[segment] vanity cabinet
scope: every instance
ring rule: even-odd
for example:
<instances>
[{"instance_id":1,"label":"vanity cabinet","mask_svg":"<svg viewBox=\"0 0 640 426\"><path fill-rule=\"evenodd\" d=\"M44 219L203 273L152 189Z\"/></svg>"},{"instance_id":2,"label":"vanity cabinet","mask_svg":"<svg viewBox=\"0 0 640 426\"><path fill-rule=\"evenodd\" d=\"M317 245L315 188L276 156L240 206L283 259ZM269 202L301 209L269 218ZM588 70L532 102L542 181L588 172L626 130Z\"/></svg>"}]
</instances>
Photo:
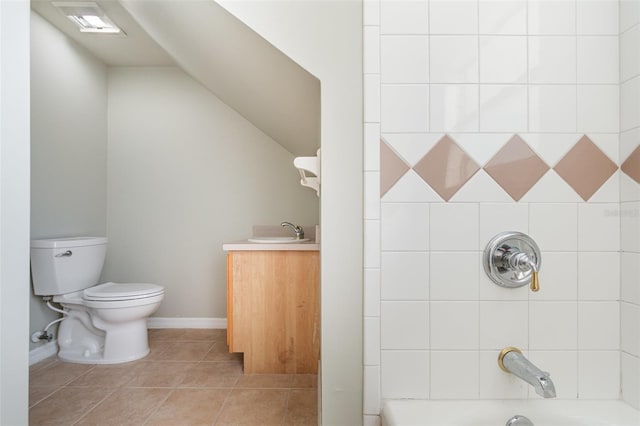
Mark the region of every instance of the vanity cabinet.
<instances>
[{"instance_id":1,"label":"vanity cabinet","mask_svg":"<svg viewBox=\"0 0 640 426\"><path fill-rule=\"evenodd\" d=\"M227 295L228 343L230 352L242 352L244 356L244 373L279 373L302 374L317 373L319 354L319 251L290 251L248 250L244 251L229 251L227 255Z\"/></svg>"}]
</instances>

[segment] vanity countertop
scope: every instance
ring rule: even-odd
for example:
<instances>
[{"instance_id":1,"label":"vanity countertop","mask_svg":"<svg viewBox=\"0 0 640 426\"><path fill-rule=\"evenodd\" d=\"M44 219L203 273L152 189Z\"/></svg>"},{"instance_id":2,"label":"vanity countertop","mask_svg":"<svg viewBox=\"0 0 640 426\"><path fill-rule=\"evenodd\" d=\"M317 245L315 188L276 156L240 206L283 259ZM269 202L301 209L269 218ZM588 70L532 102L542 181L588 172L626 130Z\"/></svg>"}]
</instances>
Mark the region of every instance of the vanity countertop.
<instances>
[{"instance_id":1,"label":"vanity countertop","mask_svg":"<svg viewBox=\"0 0 640 426\"><path fill-rule=\"evenodd\" d=\"M320 244L315 241L310 241L298 243L293 242L291 243L257 243L251 242L247 239L223 244L223 250L226 251L320 251Z\"/></svg>"}]
</instances>

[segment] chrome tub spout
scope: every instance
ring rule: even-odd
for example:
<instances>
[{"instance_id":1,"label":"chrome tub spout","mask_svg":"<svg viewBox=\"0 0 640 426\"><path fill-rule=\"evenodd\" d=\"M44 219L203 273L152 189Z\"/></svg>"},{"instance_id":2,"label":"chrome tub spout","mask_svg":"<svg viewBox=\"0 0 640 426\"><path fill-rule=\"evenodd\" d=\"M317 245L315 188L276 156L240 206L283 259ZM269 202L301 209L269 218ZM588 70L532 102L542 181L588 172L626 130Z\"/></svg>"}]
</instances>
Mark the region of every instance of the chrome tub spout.
<instances>
[{"instance_id":1,"label":"chrome tub spout","mask_svg":"<svg viewBox=\"0 0 640 426\"><path fill-rule=\"evenodd\" d=\"M529 361L522 353L519 349L512 347L508 347L503 349L499 356L498 361L500 368L507 372L511 373L515 375L533 386L537 394L545 398L552 398L556 397L556 392L554 384L550 377L550 374L541 370Z\"/></svg>"}]
</instances>

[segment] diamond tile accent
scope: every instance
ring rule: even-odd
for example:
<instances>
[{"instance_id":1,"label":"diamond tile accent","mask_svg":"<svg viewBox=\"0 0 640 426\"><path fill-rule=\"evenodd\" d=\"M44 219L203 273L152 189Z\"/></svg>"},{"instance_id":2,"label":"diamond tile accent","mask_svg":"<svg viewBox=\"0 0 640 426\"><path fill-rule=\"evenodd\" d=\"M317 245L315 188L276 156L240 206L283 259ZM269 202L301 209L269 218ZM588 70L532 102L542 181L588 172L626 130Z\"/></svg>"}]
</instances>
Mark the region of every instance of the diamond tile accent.
<instances>
[{"instance_id":1,"label":"diamond tile accent","mask_svg":"<svg viewBox=\"0 0 640 426\"><path fill-rule=\"evenodd\" d=\"M607 157L585 134L564 157L560 161L553 169L586 201L605 183L618 168L616 164Z\"/></svg>"},{"instance_id":2,"label":"diamond tile accent","mask_svg":"<svg viewBox=\"0 0 640 426\"><path fill-rule=\"evenodd\" d=\"M413 168L416 173L441 196L444 200L448 201L481 167L452 140L449 136L445 135L437 143Z\"/></svg>"},{"instance_id":3,"label":"diamond tile accent","mask_svg":"<svg viewBox=\"0 0 640 426\"><path fill-rule=\"evenodd\" d=\"M496 154L485 166L484 170L516 201L520 200L538 181L550 168L529 146L520 136L514 135Z\"/></svg>"},{"instance_id":4,"label":"diamond tile accent","mask_svg":"<svg viewBox=\"0 0 640 426\"><path fill-rule=\"evenodd\" d=\"M640 146L638 146L623 163L621 166L621 170L635 181L640 184Z\"/></svg>"},{"instance_id":5,"label":"diamond tile accent","mask_svg":"<svg viewBox=\"0 0 640 426\"><path fill-rule=\"evenodd\" d=\"M397 182L410 168L387 144L382 138L380 144L380 197L384 196L388 190L392 188Z\"/></svg>"}]
</instances>

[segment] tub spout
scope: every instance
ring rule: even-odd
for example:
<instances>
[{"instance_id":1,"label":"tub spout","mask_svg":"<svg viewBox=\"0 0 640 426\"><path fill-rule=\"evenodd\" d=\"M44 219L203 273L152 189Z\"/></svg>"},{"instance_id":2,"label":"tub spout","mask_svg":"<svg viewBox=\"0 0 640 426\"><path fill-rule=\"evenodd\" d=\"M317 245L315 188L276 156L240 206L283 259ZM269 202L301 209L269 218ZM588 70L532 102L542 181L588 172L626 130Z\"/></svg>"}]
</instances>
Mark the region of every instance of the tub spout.
<instances>
[{"instance_id":1,"label":"tub spout","mask_svg":"<svg viewBox=\"0 0 640 426\"><path fill-rule=\"evenodd\" d=\"M519 349L512 347L508 347L503 349L499 356L498 361L499 366L505 371L515 375L533 386L537 394L545 398L552 398L556 397L556 393L554 384L550 377L549 373L542 371L528 360Z\"/></svg>"}]
</instances>

